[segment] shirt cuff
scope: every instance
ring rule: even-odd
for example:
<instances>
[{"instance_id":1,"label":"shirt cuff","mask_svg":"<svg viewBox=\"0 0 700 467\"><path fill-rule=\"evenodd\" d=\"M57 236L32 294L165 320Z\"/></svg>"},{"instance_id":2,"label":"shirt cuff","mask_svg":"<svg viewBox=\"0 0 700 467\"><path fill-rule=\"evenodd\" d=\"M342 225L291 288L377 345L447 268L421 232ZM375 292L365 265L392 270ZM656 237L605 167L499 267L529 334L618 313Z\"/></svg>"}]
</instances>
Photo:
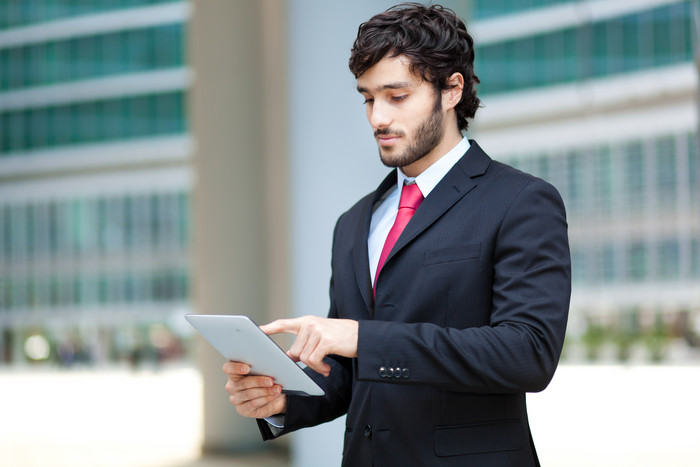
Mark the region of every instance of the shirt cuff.
<instances>
[{"instance_id":1,"label":"shirt cuff","mask_svg":"<svg viewBox=\"0 0 700 467\"><path fill-rule=\"evenodd\" d=\"M285 414L277 414L264 419L268 424L273 436L278 436L280 432L284 429L284 425L286 418Z\"/></svg>"}]
</instances>

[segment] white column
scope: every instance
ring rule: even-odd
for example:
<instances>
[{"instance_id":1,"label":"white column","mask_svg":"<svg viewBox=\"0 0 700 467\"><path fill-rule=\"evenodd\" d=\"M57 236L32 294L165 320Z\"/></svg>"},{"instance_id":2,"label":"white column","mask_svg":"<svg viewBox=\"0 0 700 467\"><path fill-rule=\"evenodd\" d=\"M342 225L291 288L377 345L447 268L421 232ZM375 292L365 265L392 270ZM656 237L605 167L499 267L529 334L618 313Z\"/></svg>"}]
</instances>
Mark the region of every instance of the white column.
<instances>
[{"instance_id":1,"label":"white column","mask_svg":"<svg viewBox=\"0 0 700 467\"><path fill-rule=\"evenodd\" d=\"M268 322L270 297L269 245L274 242L269 235L268 220L275 217L268 213L268 139L276 137L276 129L266 120L265 93L266 72L265 67L266 33L270 20L263 15L263 2L207 0L195 2L189 29L189 59L195 78L189 99L192 133L195 139L193 203L194 303L197 313L216 314L247 314L260 323ZM200 367L203 375L204 429L203 451L208 452L229 452L260 449L263 445L255 421L238 416L224 389L226 380L221 368L225 360L206 342L200 344Z\"/></svg>"}]
</instances>

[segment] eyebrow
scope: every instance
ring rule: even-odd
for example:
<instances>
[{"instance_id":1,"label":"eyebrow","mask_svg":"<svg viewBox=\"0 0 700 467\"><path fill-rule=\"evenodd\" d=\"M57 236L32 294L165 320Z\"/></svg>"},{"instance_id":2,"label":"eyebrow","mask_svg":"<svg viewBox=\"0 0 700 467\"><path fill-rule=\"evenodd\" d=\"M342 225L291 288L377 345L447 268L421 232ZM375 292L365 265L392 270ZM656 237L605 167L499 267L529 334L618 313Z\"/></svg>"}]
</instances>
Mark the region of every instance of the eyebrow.
<instances>
[{"instance_id":1,"label":"eyebrow","mask_svg":"<svg viewBox=\"0 0 700 467\"><path fill-rule=\"evenodd\" d=\"M398 89L409 88L415 86L409 81L404 81L402 82L398 82L385 84L376 88L376 91L380 91L390 89ZM368 89L358 85L356 90L360 93L367 93L371 92Z\"/></svg>"}]
</instances>

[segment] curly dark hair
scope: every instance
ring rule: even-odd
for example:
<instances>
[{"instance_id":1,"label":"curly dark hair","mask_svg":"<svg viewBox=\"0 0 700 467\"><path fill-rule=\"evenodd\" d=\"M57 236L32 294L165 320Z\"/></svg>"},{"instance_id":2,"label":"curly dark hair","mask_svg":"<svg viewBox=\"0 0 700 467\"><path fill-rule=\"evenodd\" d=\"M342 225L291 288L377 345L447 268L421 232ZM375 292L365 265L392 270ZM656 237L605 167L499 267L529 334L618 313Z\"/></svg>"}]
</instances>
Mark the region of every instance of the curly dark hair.
<instances>
[{"instance_id":1,"label":"curly dark hair","mask_svg":"<svg viewBox=\"0 0 700 467\"><path fill-rule=\"evenodd\" d=\"M356 78L386 57L405 56L410 60L410 71L433 85L437 92L449 89L448 79L455 72L460 72L465 80L462 101L455 107L459 129L464 131L468 126L468 120L473 118L481 102L476 94L476 85L480 82L474 71L473 65L474 59L473 39L468 33L464 22L450 9L437 5L426 6L419 3L403 3L378 14L359 26L357 37L352 48L348 66Z\"/></svg>"}]
</instances>

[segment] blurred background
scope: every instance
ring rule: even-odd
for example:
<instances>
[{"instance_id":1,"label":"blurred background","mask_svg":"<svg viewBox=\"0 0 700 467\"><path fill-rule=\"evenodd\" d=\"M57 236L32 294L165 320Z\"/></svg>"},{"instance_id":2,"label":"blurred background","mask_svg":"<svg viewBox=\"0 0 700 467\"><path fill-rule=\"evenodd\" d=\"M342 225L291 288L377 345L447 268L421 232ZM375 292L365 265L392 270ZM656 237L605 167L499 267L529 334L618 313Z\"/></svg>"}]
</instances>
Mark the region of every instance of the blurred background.
<instances>
[{"instance_id":1,"label":"blurred background","mask_svg":"<svg viewBox=\"0 0 700 467\"><path fill-rule=\"evenodd\" d=\"M182 316L189 312L250 314L259 324L279 317L326 313L332 229L338 216L379 183L385 174L346 60L359 24L396 2L297 0L0 0L0 464L14 466L72 465L159 466L221 465L338 466L342 447L343 420L263 445L253 422L238 417L226 398L221 356L197 338ZM697 0L451 0L443 2L465 19L475 40L482 107L468 133L493 157L548 180L560 190L568 209L574 286L569 327L561 366L550 388L529 398L534 437L544 466L697 465L700 372L700 161L698 147L698 82L700 10Z\"/></svg>"}]
</instances>

